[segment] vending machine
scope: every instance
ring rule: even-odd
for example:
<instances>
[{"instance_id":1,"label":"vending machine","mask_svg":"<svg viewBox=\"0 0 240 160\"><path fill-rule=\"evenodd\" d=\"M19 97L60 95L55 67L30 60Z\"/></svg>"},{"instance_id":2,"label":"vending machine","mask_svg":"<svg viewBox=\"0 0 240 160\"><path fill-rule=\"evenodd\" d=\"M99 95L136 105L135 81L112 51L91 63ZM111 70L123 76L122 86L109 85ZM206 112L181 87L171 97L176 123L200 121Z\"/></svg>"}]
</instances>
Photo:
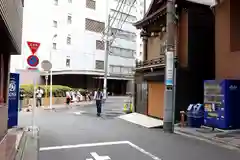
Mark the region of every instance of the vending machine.
<instances>
[{"instance_id":1,"label":"vending machine","mask_svg":"<svg viewBox=\"0 0 240 160\"><path fill-rule=\"evenodd\" d=\"M204 82L204 112L205 110L204 117L204 125L211 127L223 129L239 129L240 127L240 80L208 80Z\"/></svg>"}]
</instances>

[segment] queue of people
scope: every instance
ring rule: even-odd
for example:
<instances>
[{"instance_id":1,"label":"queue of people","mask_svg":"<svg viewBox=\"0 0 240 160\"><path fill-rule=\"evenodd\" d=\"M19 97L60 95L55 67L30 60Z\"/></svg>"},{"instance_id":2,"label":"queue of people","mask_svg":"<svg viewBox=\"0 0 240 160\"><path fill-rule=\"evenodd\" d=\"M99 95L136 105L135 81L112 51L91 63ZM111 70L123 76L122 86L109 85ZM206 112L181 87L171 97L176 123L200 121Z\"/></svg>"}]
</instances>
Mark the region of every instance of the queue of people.
<instances>
[{"instance_id":1,"label":"queue of people","mask_svg":"<svg viewBox=\"0 0 240 160\"><path fill-rule=\"evenodd\" d=\"M102 108L103 98L103 94L101 90L99 89L98 89L94 92L86 92L85 94L81 94L78 90L77 92L71 91L66 92L66 104L68 105L72 102L80 102L83 98L84 96L84 100L92 101L92 99L94 99L96 102L96 106L97 116L101 117ZM93 95L93 98L92 97Z\"/></svg>"},{"instance_id":2,"label":"queue of people","mask_svg":"<svg viewBox=\"0 0 240 160\"><path fill-rule=\"evenodd\" d=\"M66 101L68 104L72 102L76 102L87 101L91 101L92 99L92 92L88 92L82 93L79 91L67 91L66 94Z\"/></svg>"}]
</instances>

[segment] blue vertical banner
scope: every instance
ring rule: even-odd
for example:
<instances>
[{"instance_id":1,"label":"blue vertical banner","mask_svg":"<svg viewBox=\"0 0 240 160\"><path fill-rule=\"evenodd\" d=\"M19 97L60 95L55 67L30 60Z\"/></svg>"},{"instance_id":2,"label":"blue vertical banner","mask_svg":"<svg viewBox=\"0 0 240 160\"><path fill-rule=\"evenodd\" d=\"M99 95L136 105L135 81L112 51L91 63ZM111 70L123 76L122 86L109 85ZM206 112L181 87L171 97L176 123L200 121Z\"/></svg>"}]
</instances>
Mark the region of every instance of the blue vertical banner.
<instances>
[{"instance_id":1,"label":"blue vertical banner","mask_svg":"<svg viewBox=\"0 0 240 160\"><path fill-rule=\"evenodd\" d=\"M19 97L19 74L15 73L10 73L9 89L8 96L8 128L11 128L18 125L18 113Z\"/></svg>"}]
</instances>

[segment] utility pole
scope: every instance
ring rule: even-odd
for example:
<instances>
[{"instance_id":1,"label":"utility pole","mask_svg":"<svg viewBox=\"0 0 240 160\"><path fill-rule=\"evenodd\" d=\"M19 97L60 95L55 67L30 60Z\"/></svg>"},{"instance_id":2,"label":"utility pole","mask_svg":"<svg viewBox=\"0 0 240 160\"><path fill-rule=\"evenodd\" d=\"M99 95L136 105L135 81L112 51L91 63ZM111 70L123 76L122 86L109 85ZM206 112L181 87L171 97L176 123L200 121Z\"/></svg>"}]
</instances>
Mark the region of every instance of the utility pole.
<instances>
[{"instance_id":1,"label":"utility pole","mask_svg":"<svg viewBox=\"0 0 240 160\"><path fill-rule=\"evenodd\" d=\"M52 82L53 77L52 73L53 74L52 72L53 68L51 68L50 71L50 102L49 109L52 109L52 96L53 98L52 91L52 87L53 83L52 85L53 80ZM49 60L52 65L52 47L51 45L50 52L50 54L49 57L50 55ZM57 35L58 34L54 34L54 37L53 35L52 39L53 41L55 37L56 39Z\"/></svg>"},{"instance_id":2,"label":"utility pole","mask_svg":"<svg viewBox=\"0 0 240 160\"><path fill-rule=\"evenodd\" d=\"M110 18L108 10L108 0L106 0L106 21L105 25L106 33L104 33L106 37L105 38L105 53L104 68L104 78L103 91L104 95L103 99L106 100L108 95L107 94L107 84L108 68L108 63L109 47L109 33Z\"/></svg>"},{"instance_id":3,"label":"utility pole","mask_svg":"<svg viewBox=\"0 0 240 160\"><path fill-rule=\"evenodd\" d=\"M49 108L52 109L52 80L53 76L52 73L52 69L51 67L50 74L50 101ZM52 51L50 51L50 61L52 64Z\"/></svg>"},{"instance_id":4,"label":"utility pole","mask_svg":"<svg viewBox=\"0 0 240 160\"><path fill-rule=\"evenodd\" d=\"M175 98L175 79L175 75L176 71L174 58L175 48L175 1L173 0L168 0L167 3L167 46L166 57L165 80L165 96L164 111L163 130L166 132L173 133L174 131L174 122Z\"/></svg>"}]
</instances>

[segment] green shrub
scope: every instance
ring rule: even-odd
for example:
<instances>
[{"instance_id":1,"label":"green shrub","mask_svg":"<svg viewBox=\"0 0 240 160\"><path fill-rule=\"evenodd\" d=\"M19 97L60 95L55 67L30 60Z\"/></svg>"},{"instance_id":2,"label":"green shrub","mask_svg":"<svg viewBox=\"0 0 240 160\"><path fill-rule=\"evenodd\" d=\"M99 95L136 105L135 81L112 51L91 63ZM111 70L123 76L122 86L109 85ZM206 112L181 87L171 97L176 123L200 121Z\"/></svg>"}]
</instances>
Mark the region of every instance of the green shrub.
<instances>
[{"instance_id":1,"label":"green shrub","mask_svg":"<svg viewBox=\"0 0 240 160\"><path fill-rule=\"evenodd\" d=\"M66 96L66 92L69 91L75 91L79 90L81 93L86 92L84 89L77 89L71 88L67 86L57 85L53 85L52 88L53 97L64 97ZM33 98L33 94L34 86L31 84L23 84L25 85L21 85L20 87L23 91L25 95L26 98ZM49 98L50 94L50 86L47 86L47 89L45 85L39 85L35 88L40 87L44 92L44 96L43 94L44 98L46 96L46 92L47 90L47 95Z\"/></svg>"}]
</instances>

